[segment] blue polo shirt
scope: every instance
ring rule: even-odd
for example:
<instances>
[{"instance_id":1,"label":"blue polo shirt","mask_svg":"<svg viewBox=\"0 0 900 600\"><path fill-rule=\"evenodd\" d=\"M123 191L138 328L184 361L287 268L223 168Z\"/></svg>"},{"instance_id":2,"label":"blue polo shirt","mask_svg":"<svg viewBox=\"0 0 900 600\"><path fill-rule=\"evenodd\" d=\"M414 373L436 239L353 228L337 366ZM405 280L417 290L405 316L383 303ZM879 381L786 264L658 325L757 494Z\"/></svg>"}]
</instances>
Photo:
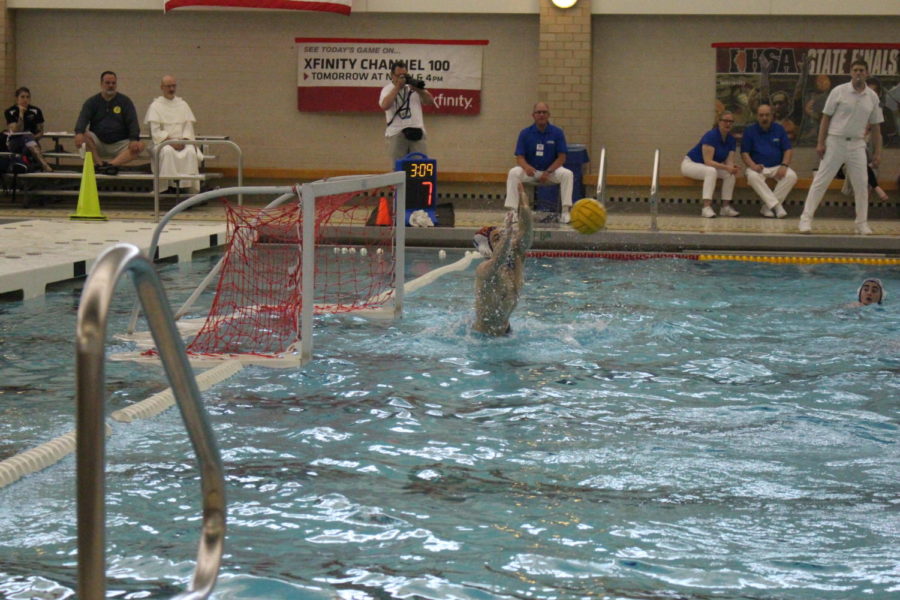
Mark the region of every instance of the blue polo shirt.
<instances>
[{"instance_id":1,"label":"blue polo shirt","mask_svg":"<svg viewBox=\"0 0 900 600\"><path fill-rule=\"evenodd\" d=\"M713 160L720 163L726 160L730 152L736 150L736 139L729 133L724 141L718 128L719 127L715 127L704 134L699 143L688 152L687 156L693 161L699 163L703 163L702 145L707 145L712 146L714 150Z\"/></svg>"},{"instance_id":2,"label":"blue polo shirt","mask_svg":"<svg viewBox=\"0 0 900 600\"><path fill-rule=\"evenodd\" d=\"M744 131L741 146L741 152L749 154L753 161L766 167L780 166L785 152L792 148L787 132L782 125L773 122L768 131L764 131L758 123L748 126Z\"/></svg>"},{"instance_id":3,"label":"blue polo shirt","mask_svg":"<svg viewBox=\"0 0 900 600\"><path fill-rule=\"evenodd\" d=\"M519 135L514 154L517 156L522 155L528 164L540 171L546 170L557 158L559 154L567 153L567 146L565 136L562 129L548 123L543 133L534 124L522 130Z\"/></svg>"}]
</instances>

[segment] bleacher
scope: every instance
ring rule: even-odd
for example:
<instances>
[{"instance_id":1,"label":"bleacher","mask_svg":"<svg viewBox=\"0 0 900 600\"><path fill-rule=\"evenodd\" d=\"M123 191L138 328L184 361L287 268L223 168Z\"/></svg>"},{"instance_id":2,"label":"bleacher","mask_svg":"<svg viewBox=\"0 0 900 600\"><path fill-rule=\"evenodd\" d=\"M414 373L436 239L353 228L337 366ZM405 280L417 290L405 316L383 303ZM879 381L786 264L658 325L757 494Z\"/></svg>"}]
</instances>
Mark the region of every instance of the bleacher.
<instances>
[{"instance_id":1,"label":"bleacher","mask_svg":"<svg viewBox=\"0 0 900 600\"><path fill-rule=\"evenodd\" d=\"M74 138L74 132L46 132L43 137L53 141L53 150L42 153L53 168L52 172L33 171L23 172L3 172L3 185L13 202L21 201L26 207L41 202L46 198L60 198L68 196L78 196L82 177L83 159L77 152L65 151L64 141ZM121 167L115 176L94 171L100 198L128 198L153 200L154 216L158 219L160 199L181 200L189 194L181 191L167 192L151 164L156 155L151 151L147 161L130 163ZM178 177L181 182L199 181L202 189L209 186L210 182L222 178L222 173L207 170L207 161L217 158L207 150L212 145L231 145L239 154L238 171L242 169L239 147L225 136L198 136L194 143L201 146L205 152L199 175ZM11 153L4 153L7 157L12 157ZM141 136L146 141L149 136Z\"/></svg>"}]
</instances>

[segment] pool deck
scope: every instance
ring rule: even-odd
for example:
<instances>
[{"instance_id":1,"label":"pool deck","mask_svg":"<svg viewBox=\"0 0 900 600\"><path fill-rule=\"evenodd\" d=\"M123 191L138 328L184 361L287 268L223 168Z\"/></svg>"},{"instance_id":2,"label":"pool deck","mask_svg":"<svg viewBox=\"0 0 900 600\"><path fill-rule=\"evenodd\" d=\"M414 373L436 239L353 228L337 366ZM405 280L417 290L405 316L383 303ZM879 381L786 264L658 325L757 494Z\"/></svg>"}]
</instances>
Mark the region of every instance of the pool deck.
<instances>
[{"instance_id":1,"label":"pool deck","mask_svg":"<svg viewBox=\"0 0 900 600\"><path fill-rule=\"evenodd\" d=\"M22 300L38 297L44 294L48 285L83 276L87 273L102 250L116 243L125 241L135 244L147 254L155 225L152 221L140 220L112 219L105 221L72 221L60 218L52 219L44 217L12 220L0 214L0 294L17 294ZM172 223L163 233L158 244L157 259L175 258L179 261L190 261L194 252L223 244L226 236L225 222L180 222Z\"/></svg>"},{"instance_id":2,"label":"pool deck","mask_svg":"<svg viewBox=\"0 0 900 600\"><path fill-rule=\"evenodd\" d=\"M657 220L658 231L651 231L651 216L647 213L610 211L606 229L591 235L581 235L567 226L554 223L536 223L534 246L538 249L559 249L619 252L666 252L723 254L806 254L819 256L848 255L900 258L900 219L869 220L874 235L857 236L852 218L816 218L812 234L798 234L798 215L783 219L769 219L758 216L706 219L692 214L660 215ZM146 251L155 225L150 207L115 206L103 209L108 221L88 222L70 220L71 206L57 205L30 209L0 201L0 294L19 294L25 299L43 295L47 285L85 275L101 250L117 242L130 241ZM159 258L177 257L179 261L190 260L192 253L224 243L226 230L223 210L216 202L180 214L169 226L160 241ZM470 248L473 232L485 224L500 224L505 212L494 209L455 209L456 227L406 228L407 245L441 248Z\"/></svg>"}]
</instances>

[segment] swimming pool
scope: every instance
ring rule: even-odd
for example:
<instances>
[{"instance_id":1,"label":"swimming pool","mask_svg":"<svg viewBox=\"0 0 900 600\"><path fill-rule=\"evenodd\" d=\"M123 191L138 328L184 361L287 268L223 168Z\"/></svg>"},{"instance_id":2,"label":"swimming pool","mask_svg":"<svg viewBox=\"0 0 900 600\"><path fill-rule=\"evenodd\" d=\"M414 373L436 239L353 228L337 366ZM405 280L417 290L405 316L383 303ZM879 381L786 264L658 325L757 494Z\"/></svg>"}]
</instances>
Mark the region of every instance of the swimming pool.
<instances>
[{"instance_id":1,"label":"swimming pool","mask_svg":"<svg viewBox=\"0 0 900 600\"><path fill-rule=\"evenodd\" d=\"M407 297L402 321L378 324L348 315L319 318L313 362L298 370L247 369L204 394L225 464L230 514L225 559L215 598L889 598L900 592L900 463L897 398L900 385L900 311L892 295L883 308L845 308L864 276L880 276L893 293L900 268L850 265L788 265L670 260L624 262L580 259L534 259L527 261L528 283L509 338L486 340L470 334L472 272L447 276ZM199 527L198 475L176 410L152 419L115 427L108 444L108 589L124 598L168 597L190 576ZM0 452L33 445L72 428L71 352L77 292L62 288L43 302L2 305L3 377L0 400ZM72 598L75 558L74 460L69 460L0 491L0 595L12 598ZM118 409L166 386L157 368L109 363L110 407ZM161 268L170 298L183 299L210 265L211 256L194 264ZM407 279L440 265L434 251L409 251ZM114 326L124 327L130 303L126 292L117 304Z\"/></svg>"}]
</instances>

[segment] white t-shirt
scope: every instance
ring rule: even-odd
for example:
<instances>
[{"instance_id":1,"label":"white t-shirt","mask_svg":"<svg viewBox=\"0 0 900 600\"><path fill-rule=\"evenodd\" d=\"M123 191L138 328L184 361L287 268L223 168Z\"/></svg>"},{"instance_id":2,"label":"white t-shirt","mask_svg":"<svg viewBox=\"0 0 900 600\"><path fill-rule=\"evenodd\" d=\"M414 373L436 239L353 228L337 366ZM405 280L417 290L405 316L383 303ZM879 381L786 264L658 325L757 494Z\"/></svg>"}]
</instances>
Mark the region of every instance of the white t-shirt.
<instances>
[{"instance_id":1,"label":"white t-shirt","mask_svg":"<svg viewBox=\"0 0 900 600\"><path fill-rule=\"evenodd\" d=\"M393 103L385 112L385 117L388 124L385 131L385 137L391 137L400 133L404 128L411 127L425 129L421 102L419 94L405 85L397 95ZM379 98L379 106L382 101L394 87L392 82L382 88ZM408 110L401 110L408 96Z\"/></svg>"},{"instance_id":2,"label":"white t-shirt","mask_svg":"<svg viewBox=\"0 0 900 600\"><path fill-rule=\"evenodd\" d=\"M880 107L877 94L867 86L860 92L855 91L851 82L836 86L830 91L822 113L831 117L829 125L828 134L857 139L864 139L866 127L869 123L873 125L883 122L883 112Z\"/></svg>"}]
</instances>

